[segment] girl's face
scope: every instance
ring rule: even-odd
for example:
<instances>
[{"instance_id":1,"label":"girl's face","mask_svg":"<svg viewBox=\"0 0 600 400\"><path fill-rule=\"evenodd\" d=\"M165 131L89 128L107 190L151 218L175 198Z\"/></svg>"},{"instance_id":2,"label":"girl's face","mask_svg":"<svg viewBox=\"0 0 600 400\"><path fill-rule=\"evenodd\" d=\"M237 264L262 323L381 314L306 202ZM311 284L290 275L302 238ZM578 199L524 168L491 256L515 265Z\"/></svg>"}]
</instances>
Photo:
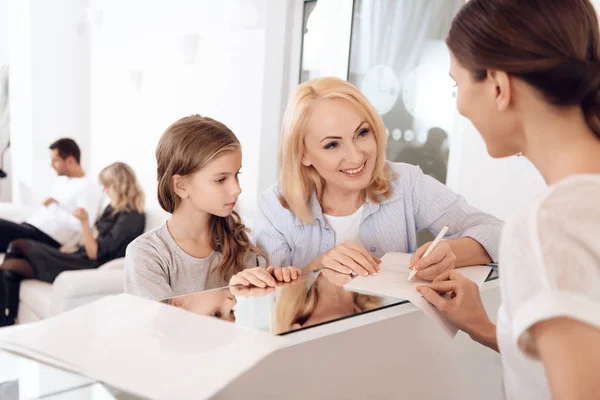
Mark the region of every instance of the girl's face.
<instances>
[{"instance_id":1,"label":"girl's face","mask_svg":"<svg viewBox=\"0 0 600 400\"><path fill-rule=\"evenodd\" d=\"M242 155L241 150L234 150L223 153L212 160L203 168L192 175L176 179L174 184L176 193L182 198L182 202L186 202L195 210L204 212L221 217L228 217L233 211L234 207L241 192L238 177L242 163Z\"/></svg>"},{"instance_id":2,"label":"girl's face","mask_svg":"<svg viewBox=\"0 0 600 400\"><path fill-rule=\"evenodd\" d=\"M342 99L328 99L320 101L313 106L307 125L307 132L304 140L305 150L302 160L303 165L313 167L325 181L328 189L335 189L347 192L360 191L368 187L371 180L377 157L377 142L374 134L362 114L349 101Z\"/></svg>"},{"instance_id":3,"label":"girl's face","mask_svg":"<svg viewBox=\"0 0 600 400\"><path fill-rule=\"evenodd\" d=\"M233 308L237 302L234 296L226 289L221 290L213 290L180 297L174 299L173 305L197 314L211 316L231 322L235 322L235 316Z\"/></svg>"}]
</instances>

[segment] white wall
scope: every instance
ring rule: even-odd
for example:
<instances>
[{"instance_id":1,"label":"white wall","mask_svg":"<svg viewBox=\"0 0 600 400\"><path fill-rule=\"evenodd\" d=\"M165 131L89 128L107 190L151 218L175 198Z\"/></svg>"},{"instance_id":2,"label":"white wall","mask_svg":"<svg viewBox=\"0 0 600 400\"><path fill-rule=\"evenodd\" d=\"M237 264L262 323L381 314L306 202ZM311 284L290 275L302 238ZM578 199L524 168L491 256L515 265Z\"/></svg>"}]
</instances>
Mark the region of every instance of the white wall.
<instances>
[{"instance_id":1,"label":"white wall","mask_svg":"<svg viewBox=\"0 0 600 400\"><path fill-rule=\"evenodd\" d=\"M9 55L11 67L10 83L11 97L11 136L13 159L13 201L25 204L39 204L49 193L55 174L49 165L49 144L60 137L71 137L78 142L82 150L82 163L85 169L90 166L89 126L89 49L85 23L85 2L66 0L56 0L49 2L42 0L9 0Z\"/></svg>"},{"instance_id":2,"label":"white wall","mask_svg":"<svg viewBox=\"0 0 600 400\"><path fill-rule=\"evenodd\" d=\"M96 171L117 160L129 163L136 171L148 198L148 207L157 207L155 148L161 134L172 122L184 116L197 113L222 121L235 132L243 145L243 166L240 181L243 189L238 208L249 225L258 192L275 181L276 151L281 106L285 25L288 2L275 0L237 1L188 0L149 2L144 0L92 1L92 6L102 17L101 27L91 32L91 145L92 149L91 170ZM189 64L181 50L185 38L193 37L198 36L198 51L195 63ZM138 91L131 78L141 83Z\"/></svg>"},{"instance_id":3,"label":"white wall","mask_svg":"<svg viewBox=\"0 0 600 400\"><path fill-rule=\"evenodd\" d=\"M243 145L244 156L241 180L243 191L238 208L250 226L257 194L277 180L277 149L282 109L285 105L284 78L289 71L286 63L289 10L293 0L223 0L88 1L0 0L9 4L10 59L15 71L11 77L13 149L16 154L13 190L16 203L38 204L47 194L55 175L49 166L48 145L58 137L71 136L82 148L83 166L89 174L95 175L106 165L117 160L128 162L137 172L148 197L150 207L157 207L154 150L159 137L168 125L182 116L198 113L223 121L236 133ZM198 51L194 63L189 60L181 49L197 36Z\"/></svg>"},{"instance_id":4,"label":"white wall","mask_svg":"<svg viewBox=\"0 0 600 400\"><path fill-rule=\"evenodd\" d=\"M8 16L8 0L0 0L0 66L8 64L9 54L9 29L8 25L9 21ZM12 171L11 162L10 151L7 151L3 160L3 169L8 175L8 177L0 180L0 201L6 202L11 200ZM5 138L0 138L0 151L2 151L6 143L7 139Z\"/></svg>"},{"instance_id":5,"label":"white wall","mask_svg":"<svg viewBox=\"0 0 600 400\"><path fill-rule=\"evenodd\" d=\"M290 57L292 49L294 48L293 41L299 37L295 32L300 32L301 28L294 25L294 7L298 6L297 2L290 0L267 0L265 33L264 72L262 112L262 117L259 166L259 178L257 186L257 194L261 193L278 180L278 152L282 118L287 102L289 91L288 78L291 73L298 73L294 66L297 65ZM249 222L247 226L252 226Z\"/></svg>"},{"instance_id":6,"label":"white wall","mask_svg":"<svg viewBox=\"0 0 600 400\"><path fill-rule=\"evenodd\" d=\"M31 24L30 1L9 0L8 13L10 76L9 84L10 96L10 111L11 153L17 157L13 157L12 166L14 173L12 177L12 192L13 202L28 204L32 201L33 173L33 155L31 150L33 146L32 133L32 107L31 46Z\"/></svg>"},{"instance_id":7,"label":"white wall","mask_svg":"<svg viewBox=\"0 0 600 400\"><path fill-rule=\"evenodd\" d=\"M0 64L8 62L8 21L9 23L8 14L8 0L0 0Z\"/></svg>"},{"instance_id":8,"label":"white wall","mask_svg":"<svg viewBox=\"0 0 600 400\"><path fill-rule=\"evenodd\" d=\"M450 135L451 147L447 183L451 188L464 196L470 204L482 210L490 213L504 220L508 219L518 208L524 206L547 187L540 174L530 162L524 157L513 157L501 159L493 159L487 152L485 144L479 133L467 119L457 116L455 125Z\"/></svg>"}]
</instances>

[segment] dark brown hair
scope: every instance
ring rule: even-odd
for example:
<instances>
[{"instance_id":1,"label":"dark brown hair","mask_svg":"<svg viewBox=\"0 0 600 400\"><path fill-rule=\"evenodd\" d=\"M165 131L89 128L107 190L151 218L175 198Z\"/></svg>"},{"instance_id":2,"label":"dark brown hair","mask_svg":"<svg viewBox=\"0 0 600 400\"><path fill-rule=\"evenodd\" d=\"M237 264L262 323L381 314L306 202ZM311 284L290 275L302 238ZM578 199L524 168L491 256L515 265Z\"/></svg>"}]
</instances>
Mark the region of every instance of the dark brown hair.
<instances>
[{"instance_id":1,"label":"dark brown hair","mask_svg":"<svg viewBox=\"0 0 600 400\"><path fill-rule=\"evenodd\" d=\"M57 150L59 156L64 160L69 156L73 156L78 165L79 164L81 155L79 147L73 139L67 138L61 138L52 143L49 147L50 150Z\"/></svg>"},{"instance_id":2,"label":"dark brown hair","mask_svg":"<svg viewBox=\"0 0 600 400\"><path fill-rule=\"evenodd\" d=\"M489 69L501 70L526 82L539 91L550 104L561 106L580 105L590 128L600 139L600 35L597 14L589 0L470 0L462 8L454 19L446 42L451 52L462 65L471 71L474 80L485 81Z\"/></svg>"},{"instance_id":3,"label":"dark brown hair","mask_svg":"<svg viewBox=\"0 0 600 400\"><path fill-rule=\"evenodd\" d=\"M169 126L160 138L156 151L158 190L158 201L164 210L172 214L182 201L172 188L172 177L176 175L187 176L193 174L201 169L217 156L225 152L241 149L240 143L232 131L222 123L207 117L195 115L182 118ZM229 217L222 217L211 215L209 226L211 234L211 247L222 254L222 261L218 269L223 279L228 280L236 273L244 269L252 253L266 259L265 254L250 242L247 229L242 222L238 214L234 211Z\"/></svg>"}]
</instances>

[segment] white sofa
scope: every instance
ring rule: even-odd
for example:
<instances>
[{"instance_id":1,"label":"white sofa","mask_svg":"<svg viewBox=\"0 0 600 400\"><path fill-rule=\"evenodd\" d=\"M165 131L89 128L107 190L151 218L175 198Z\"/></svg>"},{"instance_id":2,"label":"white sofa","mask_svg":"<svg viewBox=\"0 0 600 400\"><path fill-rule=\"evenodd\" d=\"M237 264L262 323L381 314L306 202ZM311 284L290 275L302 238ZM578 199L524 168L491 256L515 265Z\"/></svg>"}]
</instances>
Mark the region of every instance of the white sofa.
<instances>
[{"instance_id":1,"label":"white sofa","mask_svg":"<svg viewBox=\"0 0 600 400\"><path fill-rule=\"evenodd\" d=\"M18 323L34 322L60 313L109 295L123 293L124 289L124 258L119 258L104 264L96 269L65 271L58 276L53 284L34 280L24 280L21 284ZM27 206L21 206L8 203L0 203L0 218L20 223L29 217L37 209ZM146 210L146 231L158 226L168 218L169 214L159 209Z\"/></svg>"}]
</instances>

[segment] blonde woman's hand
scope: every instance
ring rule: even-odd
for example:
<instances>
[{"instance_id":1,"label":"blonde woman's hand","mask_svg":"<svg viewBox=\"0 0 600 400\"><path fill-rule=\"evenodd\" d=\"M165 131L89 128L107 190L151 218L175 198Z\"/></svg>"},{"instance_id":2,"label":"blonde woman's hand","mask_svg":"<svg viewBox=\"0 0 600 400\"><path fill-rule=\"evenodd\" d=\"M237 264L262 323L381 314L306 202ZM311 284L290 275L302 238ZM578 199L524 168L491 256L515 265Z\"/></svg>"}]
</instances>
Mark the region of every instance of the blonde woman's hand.
<instances>
[{"instance_id":1,"label":"blonde woman's hand","mask_svg":"<svg viewBox=\"0 0 600 400\"><path fill-rule=\"evenodd\" d=\"M372 275L376 275L380 269L379 265L381 261L378 257L371 255L367 250L351 241L346 241L323 254L321 260L321 266L344 274L355 273L362 276Z\"/></svg>"},{"instance_id":2,"label":"blonde woman's hand","mask_svg":"<svg viewBox=\"0 0 600 400\"><path fill-rule=\"evenodd\" d=\"M348 274L343 274L338 272L331 269L322 269L321 273L326 279L332 283L337 286L343 286L350 281L354 278Z\"/></svg>"},{"instance_id":3,"label":"blonde woman's hand","mask_svg":"<svg viewBox=\"0 0 600 400\"><path fill-rule=\"evenodd\" d=\"M293 267L279 267L271 266L267 268L259 267L247 269L240 272L231 278L229 285L253 286L261 288L270 287L274 287L277 282L290 282L297 279L301 275L301 271L297 268Z\"/></svg>"},{"instance_id":4,"label":"blonde woman's hand","mask_svg":"<svg viewBox=\"0 0 600 400\"><path fill-rule=\"evenodd\" d=\"M83 222L87 222L89 217L87 212L84 208L78 207L80 208L76 208L73 212L72 215L80 221Z\"/></svg>"},{"instance_id":5,"label":"blonde woman's hand","mask_svg":"<svg viewBox=\"0 0 600 400\"><path fill-rule=\"evenodd\" d=\"M456 256L449 244L445 241L438 242L438 244L427 257L422 257L429 247L432 242L426 243L418 248L413 255L410 260L413 269L418 271L416 275L418 278L426 280L433 280L444 272L455 268Z\"/></svg>"}]
</instances>

